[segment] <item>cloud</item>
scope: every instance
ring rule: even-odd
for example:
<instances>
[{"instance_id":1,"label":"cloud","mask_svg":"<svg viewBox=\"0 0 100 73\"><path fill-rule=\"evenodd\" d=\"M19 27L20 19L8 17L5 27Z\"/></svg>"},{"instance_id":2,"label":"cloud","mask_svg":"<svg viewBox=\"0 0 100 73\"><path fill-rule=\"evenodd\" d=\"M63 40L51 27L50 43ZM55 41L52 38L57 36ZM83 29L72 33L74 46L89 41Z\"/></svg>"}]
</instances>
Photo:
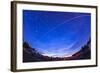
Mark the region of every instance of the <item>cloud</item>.
<instances>
[{"instance_id":1,"label":"cloud","mask_svg":"<svg viewBox=\"0 0 100 73\"><path fill-rule=\"evenodd\" d=\"M72 53L70 51L71 47L73 47L77 42L76 40L74 43L71 44L66 48L67 47L63 48L53 49L53 51L51 47L51 50L45 50L43 51L43 55L47 56L58 57L67 57L72 55Z\"/></svg>"}]
</instances>

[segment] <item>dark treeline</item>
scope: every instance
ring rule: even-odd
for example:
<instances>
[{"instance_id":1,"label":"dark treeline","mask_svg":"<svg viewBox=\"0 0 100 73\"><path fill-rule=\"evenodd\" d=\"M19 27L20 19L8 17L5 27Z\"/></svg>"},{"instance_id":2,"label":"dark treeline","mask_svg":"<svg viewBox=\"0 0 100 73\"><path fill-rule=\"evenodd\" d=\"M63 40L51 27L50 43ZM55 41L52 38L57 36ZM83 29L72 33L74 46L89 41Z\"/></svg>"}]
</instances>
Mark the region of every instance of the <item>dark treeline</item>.
<instances>
[{"instance_id":1,"label":"dark treeline","mask_svg":"<svg viewBox=\"0 0 100 73\"><path fill-rule=\"evenodd\" d=\"M77 60L81 59L79 60L84 59L90 59L91 57L91 40L89 40L81 49L81 50L77 52L70 57L53 57L45 56L43 55L34 48L30 47L30 46L27 42L23 42L23 62L33 62L46 61L54 61L67 60Z\"/></svg>"}]
</instances>

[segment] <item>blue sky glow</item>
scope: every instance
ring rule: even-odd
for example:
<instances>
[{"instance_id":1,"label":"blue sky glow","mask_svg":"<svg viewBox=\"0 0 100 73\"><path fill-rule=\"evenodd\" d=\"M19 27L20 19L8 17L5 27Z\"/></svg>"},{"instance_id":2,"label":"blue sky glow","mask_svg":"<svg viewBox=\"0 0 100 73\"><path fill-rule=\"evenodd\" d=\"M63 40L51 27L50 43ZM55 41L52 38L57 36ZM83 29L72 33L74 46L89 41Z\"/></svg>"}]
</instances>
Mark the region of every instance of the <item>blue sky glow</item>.
<instances>
[{"instance_id":1,"label":"blue sky glow","mask_svg":"<svg viewBox=\"0 0 100 73\"><path fill-rule=\"evenodd\" d=\"M61 57L66 56L70 56L81 49L81 47L85 45L89 39L91 34L91 14L89 13L70 12L64 12L48 11L44 11L28 10L23 10L23 37L24 41L28 42L31 47L35 48L44 55L50 56Z\"/></svg>"}]
</instances>

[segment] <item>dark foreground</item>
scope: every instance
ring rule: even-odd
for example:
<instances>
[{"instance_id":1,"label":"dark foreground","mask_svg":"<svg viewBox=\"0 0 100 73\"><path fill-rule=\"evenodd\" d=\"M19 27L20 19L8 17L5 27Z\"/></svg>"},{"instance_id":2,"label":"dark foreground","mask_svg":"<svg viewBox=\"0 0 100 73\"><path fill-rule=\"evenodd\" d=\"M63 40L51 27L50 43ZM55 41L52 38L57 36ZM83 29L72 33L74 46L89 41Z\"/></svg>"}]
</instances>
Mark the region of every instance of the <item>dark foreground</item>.
<instances>
[{"instance_id":1,"label":"dark foreground","mask_svg":"<svg viewBox=\"0 0 100 73\"><path fill-rule=\"evenodd\" d=\"M77 52L70 57L53 57L45 56L39 53L35 48L31 48L27 42L24 42L23 45L23 62L33 62L46 61L55 61L68 60L76 60L89 59L91 58L91 52L90 47L91 49L90 45L91 47L90 42L90 40L89 40L86 45L83 46L80 51Z\"/></svg>"}]
</instances>

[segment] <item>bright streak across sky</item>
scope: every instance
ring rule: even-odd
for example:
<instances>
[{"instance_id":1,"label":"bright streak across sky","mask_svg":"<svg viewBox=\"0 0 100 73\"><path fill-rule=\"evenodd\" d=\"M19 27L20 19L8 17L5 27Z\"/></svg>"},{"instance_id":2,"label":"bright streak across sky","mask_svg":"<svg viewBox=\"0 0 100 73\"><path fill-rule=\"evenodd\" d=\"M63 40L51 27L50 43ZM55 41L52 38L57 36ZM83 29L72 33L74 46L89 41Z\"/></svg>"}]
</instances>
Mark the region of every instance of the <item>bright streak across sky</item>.
<instances>
[{"instance_id":1,"label":"bright streak across sky","mask_svg":"<svg viewBox=\"0 0 100 73\"><path fill-rule=\"evenodd\" d=\"M61 57L66 56L70 56L80 50L82 46L84 46L88 41L90 37L91 33L91 14L89 13L70 12L62 12L48 11L44 11L28 10L23 10L23 35L24 41L28 42L31 47L34 48L44 55L51 56L57 56Z\"/></svg>"}]
</instances>

